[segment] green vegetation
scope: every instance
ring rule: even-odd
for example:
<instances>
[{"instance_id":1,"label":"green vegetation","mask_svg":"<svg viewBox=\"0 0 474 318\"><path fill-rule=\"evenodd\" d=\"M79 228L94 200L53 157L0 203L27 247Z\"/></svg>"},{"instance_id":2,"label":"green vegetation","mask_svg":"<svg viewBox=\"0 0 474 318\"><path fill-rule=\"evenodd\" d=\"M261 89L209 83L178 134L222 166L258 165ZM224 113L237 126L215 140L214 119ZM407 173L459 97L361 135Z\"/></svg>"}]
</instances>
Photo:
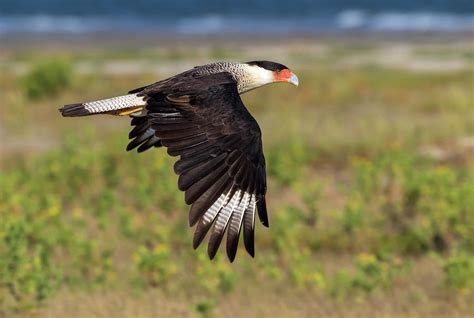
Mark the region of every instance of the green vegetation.
<instances>
[{"instance_id":1,"label":"green vegetation","mask_svg":"<svg viewBox=\"0 0 474 318\"><path fill-rule=\"evenodd\" d=\"M208 261L205 246L195 251L191 247L192 231L187 224L187 208L177 187L172 167L174 160L162 149L151 150L143 154L125 153L128 121L106 117L62 119L55 109L62 104L119 94L157 77L149 72L140 77L103 73L72 76L75 64L59 62L27 62L30 68L25 78L12 72L0 75L0 86L10 110L0 117L0 133L5 135L0 164L0 316L46 311L66 295L89 293L101 301L97 290L107 294L124 290L128 298L138 302L151 292L170 315L209 317L231 315L241 311L254 315L307 316L316 312L324 316L354 312L363 317L375 309L386 315L400 316L396 306L412 308L411 316L433 316L437 311L462 316L472 309L471 298L474 293L474 162L472 154L474 127L473 77L469 70L434 73L422 73L370 65L353 66L343 69L306 55L309 67L297 71L302 83L297 90L287 86L269 87L243 97L262 126L269 179L270 230L257 225L255 260L248 257L241 246L235 263L229 264L222 251L215 261ZM334 48L342 52L333 59L351 56L351 50ZM74 59L83 63L101 58L93 56ZM214 54L232 55L232 50L214 50ZM373 303L396 303L385 310ZM354 52L372 52L371 48L361 47ZM304 56L305 51L295 51L291 56ZM133 53L117 53L118 59ZM13 83L8 78L24 78ZM172 55L168 50L157 56ZM32 144L44 146L30 150ZM148 56L137 51L136 56Z\"/></svg>"},{"instance_id":2,"label":"green vegetation","mask_svg":"<svg viewBox=\"0 0 474 318\"><path fill-rule=\"evenodd\" d=\"M454 255L448 258L443 261L443 271L445 272L446 276L445 282L447 286L468 293L470 288L472 288L474 283L474 260L471 255L462 253L459 255Z\"/></svg>"},{"instance_id":3,"label":"green vegetation","mask_svg":"<svg viewBox=\"0 0 474 318\"><path fill-rule=\"evenodd\" d=\"M67 60L55 59L57 60L42 60L33 65L31 70L21 81L21 85L26 95L31 99L38 99L56 95L62 90L70 86L72 75L72 68L70 64Z\"/></svg>"}]
</instances>

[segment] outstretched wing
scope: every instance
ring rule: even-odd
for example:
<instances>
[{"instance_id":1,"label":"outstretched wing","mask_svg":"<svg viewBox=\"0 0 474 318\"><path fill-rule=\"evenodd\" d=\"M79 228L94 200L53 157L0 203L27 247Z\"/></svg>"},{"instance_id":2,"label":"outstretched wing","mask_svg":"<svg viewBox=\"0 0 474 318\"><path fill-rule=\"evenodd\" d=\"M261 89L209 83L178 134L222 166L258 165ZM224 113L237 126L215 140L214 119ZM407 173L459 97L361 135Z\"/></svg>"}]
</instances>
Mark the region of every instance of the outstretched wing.
<instances>
[{"instance_id":1,"label":"outstretched wing","mask_svg":"<svg viewBox=\"0 0 474 318\"><path fill-rule=\"evenodd\" d=\"M191 75L178 77L172 80L147 87L140 93L147 96L148 120L158 139L171 156L181 156L174 166L175 171L179 176L178 186L180 190L185 191L185 202L192 205L189 215L190 226L197 224L192 245L197 248L212 227L208 247L209 258L214 258L227 228L227 240L226 245L228 258L233 261L236 254L241 228L243 228L245 248L250 255L254 256L254 234L255 212L257 210L262 223L268 227L268 220L265 201L266 183L265 160L263 154L260 128L255 120L246 109L238 93L235 80L227 73L202 76Z\"/></svg>"}]
</instances>

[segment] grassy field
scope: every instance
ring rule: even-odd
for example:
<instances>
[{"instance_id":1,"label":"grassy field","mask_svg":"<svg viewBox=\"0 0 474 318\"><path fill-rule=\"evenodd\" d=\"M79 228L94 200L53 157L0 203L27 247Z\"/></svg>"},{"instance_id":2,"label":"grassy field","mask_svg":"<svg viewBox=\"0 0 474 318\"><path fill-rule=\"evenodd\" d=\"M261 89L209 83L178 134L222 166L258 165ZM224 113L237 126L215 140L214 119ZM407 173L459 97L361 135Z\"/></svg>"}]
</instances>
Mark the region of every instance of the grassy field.
<instances>
[{"instance_id":1,"label":"grassy field","mask_svg":"<svg viewBox=\"0 0 474 318\"><path fill-rule=\"evenodd\" d=\"M468 317L474 310L474 142L473 52L467 40L394 42L370 41L305 40L284 44L274 42L198 47L182 44L165 47L149 45L141 49L76 49L65 45L57 49L13 47L0 53L0 317L290 317ZM273 85L246 94L242 98L262 128L268 169L270 228L256 227L256 258L250 258L240 246L236 261L231 265L221 251L215 261L208 261L205 248L192 250L192 231L187 224L187 210L172 169L173 161L162 148L139 154L125 152L130 120L116 117L61 118L56 109L64 104L114 96L196 65L216 60L253 60L265 58L289 65L300 78L300 87Z\"/></svg>"}]
</instances>

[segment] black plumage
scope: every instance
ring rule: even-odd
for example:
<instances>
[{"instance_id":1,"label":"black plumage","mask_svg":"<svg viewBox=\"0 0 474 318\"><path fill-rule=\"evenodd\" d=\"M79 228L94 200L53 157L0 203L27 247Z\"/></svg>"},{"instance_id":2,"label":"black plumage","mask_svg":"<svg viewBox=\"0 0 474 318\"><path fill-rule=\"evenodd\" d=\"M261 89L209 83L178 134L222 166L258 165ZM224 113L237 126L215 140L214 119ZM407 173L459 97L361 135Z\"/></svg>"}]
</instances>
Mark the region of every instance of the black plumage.
<instances>
[{"instance_id":1,"label":"black plumage","mask_svg":"<svg viewBox=\"0 0 474 318\"><path fill-rule=\"evenodd\" d=\"M279 63L277 63L269 61L251 61L246 63L249 65L256 65L265 69L272 71L280 71L285 69L289 69L286 66Z\"/></svg>"},{"instance_id":2,"label":"black plumage","mask_svg":"<svg viewBox=\"0 0 474 318\"><path fill-rule=\"evenodd\" d=\"M191 205L189 220L190 225L197 224L193 245L196 249L214 224L209 240L208 253L211 259L215 256L226 230L228 231L227 242L227 252L229 259L233 260L237 251L240 229L243 224L245 246L250 255L254 256L254 214L256 205L262 223L268 227L268 220L265 203L266 182L265 177L265 162L262 150L261 131L256 121L246 109L238 93L236 80L227 72L202 76L190 71L133 92L147 96L146 117L134 118L131 123L136 126L130 134L130 138L135 138L130 144L135 146L149 140L149 129L154 130L154 137L159 139L159 143L167 148L169 155L180 156L174 167L175 172L179 174L178 185L179 189L185 192L185 202ZM220 206L215 206L210 213L209 209L221 198Z\"/></svg>"},{"instance_id":3,"label":"black plumage","mask_svg":"<svg viewBox=\"0 0 474 318\"><path fill-rule=\"evenodd\" d=\"M192 246L197 249L209 231L208 255L212 260L227 232L226 251L230 261L234 260L237 252L240 235L242 231L245 248L252 257L254 253L255 214L264 226L269 226L265 196L267 188L265 167L260 128L241 100L240 95L261 86L276 82L288 82L298 86L298 78L282 64L268 61L255 61L245 63L219 62L200 66L158 82L132 90L126 95L84 103L66 105L59 109L64 117L73 117L97 114L109 114L121 116L131 116L132 129L129 134L128 150L136 149L139 153L154 147L166 147L169 155L179 157L174 166L174 170L178 175L178 188L185 192L184 198L186 203L191 206L189 213L189 226L196 226Z\"/></svg>"},{"instance_id":4,"label":"black plumage","mask_svg":"<svg viewBox=\"0 0 474 318\"><path fill-rule=\"evenodd\" d=\"M131 124L134 128L130 131L129 135L129 139L132 139L127 146L126 150L129 151L136 148L138 152L142 152L154 146L158 147L162 146L161 142L159 138L155 136L155 131L151 128L151 124L146 116L141 117L132 117Z\"/></svg>"}]
</instances>

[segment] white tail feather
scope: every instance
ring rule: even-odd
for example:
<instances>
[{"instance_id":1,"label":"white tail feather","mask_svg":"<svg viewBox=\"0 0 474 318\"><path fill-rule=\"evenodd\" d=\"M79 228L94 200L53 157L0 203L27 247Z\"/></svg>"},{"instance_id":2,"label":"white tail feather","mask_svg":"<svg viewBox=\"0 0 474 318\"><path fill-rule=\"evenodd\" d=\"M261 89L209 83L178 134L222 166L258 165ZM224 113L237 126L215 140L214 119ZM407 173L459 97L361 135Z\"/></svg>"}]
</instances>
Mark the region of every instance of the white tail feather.
<instances>
[{"instance_id":1,"label":"white tail feather","mask_svg":"<svg viewBox=\"0 0 474 318\"><path fill-rule=\"evenodd\" d=\"M93 113L99 113L125 109L133 107L146 106L146 101L144 100L144 96L137 96L137 94L130 94L128 95L120 96L112 98L90 102L84 103L84 107L88 112Z\"/></svg>"},{"instance_id":2,"label":"white tail feather","mask_svg":"<svg viewBox=\"0 0 474 318\"><path fill-rule=\"evenodd\" d=\"M64 117L74 117L105 113L111 113L117 115L127 115L141 111L143 107L147 105L146 98L145 96L139 96L136 94L130 94L128 95L120 96L112 98L101 100L84 103L66 105L59 109L59 110Z\"/></svg>"}]
</instances>

